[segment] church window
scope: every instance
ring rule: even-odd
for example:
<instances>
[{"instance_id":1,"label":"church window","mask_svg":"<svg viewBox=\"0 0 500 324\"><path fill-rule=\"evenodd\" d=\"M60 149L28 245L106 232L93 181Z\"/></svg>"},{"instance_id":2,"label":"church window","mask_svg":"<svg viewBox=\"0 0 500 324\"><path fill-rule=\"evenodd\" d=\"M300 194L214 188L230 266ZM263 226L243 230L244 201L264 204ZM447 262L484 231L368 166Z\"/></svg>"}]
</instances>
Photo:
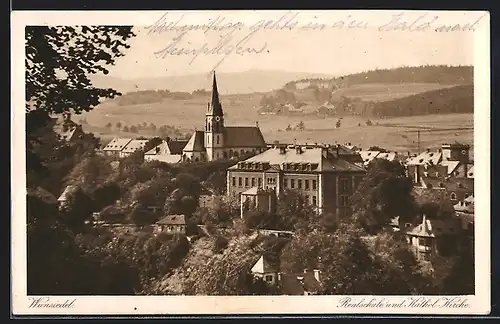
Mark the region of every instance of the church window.
<instances>
[{"instance_id":1,"label":"church window","mask_svg":"<svg viewBox=\"0 0 500 324\"><path fill-rule=\"evenodd\" d=\"M457 198L456 194L453 192L450 194L450 199L452 200L456 200Z\"/></svg>"},{"instance_id":2,"label":"church window","mask_svg":"<svg viewBox=\"0 0 500 324\"><path fill-rule=\"evenodd\" d=\"M218 145L219 143L219 135L216 135L216 141Z\"/></svg>"},{"instance_id":3,"label":"church window","mask_svg":"<svg viewBox=\"0 0 500 324\"><path fill-rule=\"evenodd\" d=\"M209 120L208 125L208 131L212 130L211 129L211 124Z\"/></svg>"}]
</instances>

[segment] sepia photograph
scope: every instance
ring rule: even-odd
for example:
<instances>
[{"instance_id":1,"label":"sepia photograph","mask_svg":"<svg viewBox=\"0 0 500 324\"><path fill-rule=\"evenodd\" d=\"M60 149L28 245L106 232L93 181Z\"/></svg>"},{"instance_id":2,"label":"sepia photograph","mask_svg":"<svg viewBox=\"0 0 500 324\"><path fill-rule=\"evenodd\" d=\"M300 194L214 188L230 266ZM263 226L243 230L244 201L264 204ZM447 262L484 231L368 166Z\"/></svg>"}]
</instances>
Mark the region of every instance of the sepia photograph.
<instances>
[{"instance_id":1,"label":"sepia photograph","mask_svg":"<svg viewBox=\"0 0 500 324\"><path fill-rule=\"evenodd\" d=\"M486 12L406 11L153 11L149 12L19 12L13 14L13 56L12 155L12 272L14 309L31 314L96 314L109 312L171 314L208 313L354 313L358 312L451 313L489 312L489 16Z\"/></svg>"}]
</instances>

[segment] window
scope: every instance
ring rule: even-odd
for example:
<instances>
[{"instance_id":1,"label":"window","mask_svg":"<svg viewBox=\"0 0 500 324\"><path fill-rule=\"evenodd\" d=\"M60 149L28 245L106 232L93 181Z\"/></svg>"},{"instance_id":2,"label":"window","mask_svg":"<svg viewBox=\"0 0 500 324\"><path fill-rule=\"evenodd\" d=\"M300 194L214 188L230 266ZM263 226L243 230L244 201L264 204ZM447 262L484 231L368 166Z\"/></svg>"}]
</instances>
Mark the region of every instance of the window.
<instances>
[{"instance_id":1,"label":"window","mask_svg":"<svg viewBox=\"0 0 500 324\"><path fill-rule=\"evenodd\" d=\"M424 238L419 238L418 243L419 246L427 246L428 243L426 239Z\"/></svg>"},{"instance_id":2,"label":"window","mask_svg":"<svg viewBox=\"0 0 500 324\"><path fill-rule=\"evenodd\" d=\"M232 185L235 186L236 186L236 177L232 177Z\"/></svg>"},{"instance_id":3,"label":"window","mask_svg":"<svg viewBox=\"0 0 500 324\"><path fill-rule=\"evenodd\" d=\"M350 206L349 205L349 197L347 195L343 195L339 198L341 198L341 206L344 207Z\"/></svg>"},{"instance_id":4,"label":"window","mask_svg":"<svg viewBox=\"0 0 500 324\"><path fill-rule=\"evenodd\" d=\"M255 179L253 176L251 179L251 186L254 187L255 187L256 181L255 183Z\"/></svg>"},{"instance_id":5,"label":"window","mask_svg":"<svg viewBox=\"0 0 500 324\"><path fill-rule=\"evenodd\" d=\"M310 202L310 197L311 196L307 195L306 194L305 199L308 205Z\"/></svg>"},{"instance_id":6,"label":"window","mask_svg":"<svg viewBox=\"0 0 500 324\"><path fill-rule=\"evenodd\" d=\"M238 186L241 187L242 187L242 178L240 177L238 177Z\"/></svg>"},{"instance_id":7,"label":"window","mask_svg":"<svg viewBox=\"0 0 500 324\"><path fill-rule=\"evenodd\" d=\"M410 228L411 227L411 223L406 223L405 226L405 228Z\"/></svg>"},{"instance_id":8,"label":"window","mask_svg":"<svg viewBox=\"0 0 500 324\"><path fill-rule=\"evenodd\" d=\"M273 275L266 275L265 277L265 281L268 282L272 282L273 280Z\"/></svg>"},{"instance_id":9,"label":"window","mask_svg":"<svg viewBox=\"0 0 500 324\"><path fill-rule=\"evenodd\" d=\"M262 187L262 178L258 178L258 186L259 188Z\"/></svg>"},{"instance_id":10,"label":"window","mask_svg":"<svg viewBox=\"0 0 500 324\"><path fill-rule=\"evenodd\" d=\"M300 180L297 180L297 185L298 189L302 189L302 180L298 179Z\"/></svg>"},{"instance_id":11,"label":"window","mask_svg":"<svg viewBox=\"0 0 500 324\"><path fill-rule=\"evenodd\" d=\"M467 193L464 194L464 199L467 199L470 195Z\"/></svg>"},{"instance_id":12,"label":"window","mask_svg":"<svg viewBox=\"0 0 500 324\"><path fill-rule=\"evenodd\" d=\"M456 200L457 198L456 194L453 192L450 194L450 199L452 200Z\"/></svg>"},{"instance_id":13,"label":"window","mask_svg":"<svg viewBox=\"0 0 500 324\"><path fill-rule=\"evenodd\" d=\"M248 177L245 177L245 187L248 187L249 185Z\"/></svg>"},{"instance_id":14,"label":"window","mask_svg":"<svg viewBox=\"0 0 500 324\"><path fill-rule=\"evenodd\" d=\"M284 188L288 188L288 181L285 179L283 182Z\"/></svg>"},{"instance_id":15,"label":"window","mask_svg":"<svg viewBox=\"0 0 500 324\"><path fill-rule=\"evenodd\" d=\"M348 191L348 180L346 179L340 179L340 191L345 193L346 192Z\"/></svg>"},{"instance_id":16,"label":"window","mask_svg":"<svg viewBox=\"0 0 500 324\"><path fill-rule=\"evenodd\" d=\"M216 138L216 143L219 144L219 135L217 135Z\"/></svg>"},{"instance_id":17,"label":"window","mask_svg":"<svg viewBox=\"0 0 500 324\"><path fill-rule=\"evenodd\" d=\"M317 200L316 196L312 196L312 205L315 206L317 205Z\"/></svg>"},{"instance_id":18,"label":"window","mask_svg":"<svg viewBox=\"0 0 500 324\"><path fill-rule=\"evenodd\" d=\"M312 189L315 190L317 189L317 184L316 180L312 180Z\"/></svg>"},{"instance_id":19,"label":"window","mask_svg":"<svg viewBox=\"0 0 500 324\"><path fill-rule=\"evenodd\" d=\"M290 185L291 189L294 189L295 187L295 180L294 179L290 179Z\"/></svg>"},{"instance_id":20,"label":"window","mask_svg":"<svg viewBox=\"0 0 500 324\"><path fill-rule=\"evenodd\" d=\"M309 180L304 180L304 184L305 190L309 190Z\"/></svg>"}]
</instances>

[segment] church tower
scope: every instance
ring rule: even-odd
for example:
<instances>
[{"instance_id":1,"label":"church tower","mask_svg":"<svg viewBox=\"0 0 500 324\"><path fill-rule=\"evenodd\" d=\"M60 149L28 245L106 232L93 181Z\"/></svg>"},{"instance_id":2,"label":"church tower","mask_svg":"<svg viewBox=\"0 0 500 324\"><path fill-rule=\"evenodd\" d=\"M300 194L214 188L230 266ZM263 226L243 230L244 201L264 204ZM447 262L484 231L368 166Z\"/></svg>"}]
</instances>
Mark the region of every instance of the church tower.
<instances>
[{"instance_id":1,"label":"church tower","mask_svg":"<svg viewBox=\"0 0 500 324\"><path fill-rule=\"evenodd\" d=\"M205 138L204 142L207 153L207 157L209 161L224 158L224 119L222 107L220 102L215 73L214 71L212 90L212 94L211 103L209 103L206 115L205 130Z\"/></svg>"}]
</instances>

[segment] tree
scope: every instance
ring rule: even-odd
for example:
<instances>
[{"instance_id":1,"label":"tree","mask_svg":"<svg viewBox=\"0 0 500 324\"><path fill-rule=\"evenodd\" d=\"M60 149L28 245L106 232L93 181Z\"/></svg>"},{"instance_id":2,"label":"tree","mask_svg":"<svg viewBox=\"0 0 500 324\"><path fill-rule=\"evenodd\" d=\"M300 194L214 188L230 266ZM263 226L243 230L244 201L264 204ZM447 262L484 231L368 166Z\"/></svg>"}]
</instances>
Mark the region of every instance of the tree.
<instances>
[{"instance_id":1,"label":"tree","mask_svg":"<svg viewBox=\"0 0 500 324\"><path fill-rule=\"evenodd\" d=\"M372 121L369 119L365 122L367 126L369 126L373 125Z\"/></svg>"},{"instance_id":2,"label":"tree","mask_svg":"<svg viewBox=\"0 0 500 324\"><path fill-rule=\"evenodd\" d=\"M296 129L300 130L301 131L305 130L305 125L303 121L301 121L296 125Z\"/></svg>"},{"instance_id":3,"label":"tree","mask_svg":"<svg viewBox=\"0 0 500 324\"><path fill-rule=\"evenodd\" d=\"M405 169L399 162L380 159L374 159L370 164L363 180L358 187L356 192L353 197L354 217L357 223L370 233L376 233L389 223L394 218L399 216L401 220L410 219L416 215L416 204L412 193L413 187L410 179L405 174Z\"/></svg>"},{"instance_id":4,"label":"tree","mask_svg":"<svg viewBox=\"0 0 500 324\"><path fill-rule=\"evenodd\" d=\"M122 125L121 122L117 122L115 126L117 130L118 129L121 129Z\"/></svg>"},{"instance_id":5,"label":"tree","mask_svg":"<svg viewBox=\"0 0 500 324\"><path fill-rule=\"evenodd\" d=\"M78 114L84 111L89 111L99 103L100 98L113 98L120 93L112 89L104 89L93 87L88 76L97 73L107 74L106 65L113 65L115 58L124 56L124 49L129 48L127 40L136 35L132 32L132 27L120 26L28 26L26 30L26 111L41 110L48 114L53 113L59 114L72 111Z\"/></svg>"},{"instance_id":6,"label":"tree","mask_svg":"<svg viewBox=\"0 0 500 324\"><path fill-rule=\"evenodd\" d=\"M138 131L138 127L134 125L132 125L129 130L131 133L137 133Z\"/></svg>"},{"instance_id":7,"label":"tree","mask_svg":"<svg viewBox=\"0 0 500 324\"><path fill-rule=\"evenodd\" d=\"M125 132L129 132L129 128L126 124L125 127L124 125L122 131Z\"/></svg>"},{"instance_id":8,"label":"tree","mask_svg":"<svg viewBox=\"0 0 500 324\"><path fill-rule=\"evenodd\" d=\"M341 124L341 120L339 118L336 123L336 128L340 128Z\"/></svg>"},{"instance_id":9,"label":"tree","mask_svg":"<svg viewBox=\"0 0 500 324\"><path fill-rule=\"evenodd\" d=\"M292 129L290 124L288 124L287 128L286 126L286 131L291 131Z\"/></svg>"},{"instance_id":10,"label":"tree","mask_svg":"<svg viewBox=\"0 0 500 324\"><path fill-rule=\"evenodd\" d=\"M104 126L109 129L112 127L112 124L109 122Z\"/></svg>"}]
</instances>

